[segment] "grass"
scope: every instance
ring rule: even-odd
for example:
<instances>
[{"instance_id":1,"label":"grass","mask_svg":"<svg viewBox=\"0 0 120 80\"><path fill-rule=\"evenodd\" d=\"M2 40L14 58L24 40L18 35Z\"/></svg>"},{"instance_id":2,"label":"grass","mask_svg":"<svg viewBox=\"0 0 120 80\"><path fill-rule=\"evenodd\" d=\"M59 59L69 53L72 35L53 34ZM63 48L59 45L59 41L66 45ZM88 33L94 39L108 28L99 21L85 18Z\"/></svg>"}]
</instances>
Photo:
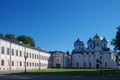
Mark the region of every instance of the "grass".
<instances>
[{"instance_id":1,"label":"grass","mask_svg":"<svg viewBox=\"0 0 120 80\"><path fill-rule=\"evenodd\" d=\"M63 76L102 76L100 75L105 76L120 76L120 71L118 70L106 69L102 69L102 71L99 69L50 69L48 70L42 70L38 71L40 70L35 70L27 71L27 75L53 75L60 76L58 75ZM16 74L24 74L24 72L20 72L18 73L13 73Z\"/></svg>"}]
</instances>

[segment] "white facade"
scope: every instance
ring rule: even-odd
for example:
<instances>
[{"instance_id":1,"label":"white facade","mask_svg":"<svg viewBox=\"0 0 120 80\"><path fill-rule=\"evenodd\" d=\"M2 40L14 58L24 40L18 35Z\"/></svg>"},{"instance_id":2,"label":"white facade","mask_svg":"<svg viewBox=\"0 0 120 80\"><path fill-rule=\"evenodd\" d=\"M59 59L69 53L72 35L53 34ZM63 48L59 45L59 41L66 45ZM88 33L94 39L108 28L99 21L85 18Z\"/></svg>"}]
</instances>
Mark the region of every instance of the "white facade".
<instances>
[{"instance_id":1,"label":"white facade","mask_svg":"<svg viewBox=\"0 0 120 80\"><path fill-rule=\"evenodd\" d=\"M27 55L26 64L27 68L26 69L47 69L48 67L48 65L49 61L48 63L50 56L51 55L47 52L37 48L31 47L27 45L17 42L9 40L4 38L0 38L0 70L20 70L25 69L25 59L24 56Z\"/></svg>"},{"instance_id":2,"label":"white facade","mask_svg":"<svg viewBox=\"0 0 120 80\"><path fill-rule=\"evenodd\" d=\"M65 52L67 53L60 51L54 51L50 52L51 54L51 67L54 68L69 68L70 66L70 57L69 52Z\"/></svg>"},{"instance_id":3,"label":"white facade","mask_svg":"<svg viewBox=\"0 0 120 80\"><path fill-rule=\"evenodd\" d=\"M104 38L102 39L97 33L93 38L93 39L90 38L87 43L88 47L86 49L83 42L79 39L76 41L75 41L74 45L74 49L71 56L72 58L72 67L75 68L117 68L116 57L114 53L114 52L111 51L108 47L108 40L107 42L106 38Z\"/></svg>"}]
</instances>

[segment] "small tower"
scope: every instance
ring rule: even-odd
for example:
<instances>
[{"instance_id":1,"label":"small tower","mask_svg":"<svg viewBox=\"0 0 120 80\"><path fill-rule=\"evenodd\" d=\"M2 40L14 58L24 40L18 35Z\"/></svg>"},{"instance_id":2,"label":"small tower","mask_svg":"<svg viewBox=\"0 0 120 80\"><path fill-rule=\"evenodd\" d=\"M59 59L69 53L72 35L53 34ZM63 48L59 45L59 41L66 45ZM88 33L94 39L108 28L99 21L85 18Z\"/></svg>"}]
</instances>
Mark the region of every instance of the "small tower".
<instances>
[{"instance_id":1,"label":"small tower","mask_svg":"<svg viewBox=\"0 0 120 80\"><path fill-rule=\"evenodd\" d=\"M95 47L101 47L101 43L102 37L97 34L93 37L93 39L95 43L95 45L94 43Z\"/></svg>"},{"instance_id":2,"label":"small tower","mask_svg":"<svg viewBox=\"0 0 120 80\"><path fill-rule=\"evenodd\" d=\"M104 37L102 40L102 48L106 49L107 47L108 49L108 40Z\"/></svg>"},{"instance_id":3,"label":"small tower","mask_svg":"<svg viewBox=\"0 0 120 80\"><path fill-rule=\"evenodd\" d=\"M94 49L94 43L92 39L91 38L87 41L88 47L88 49Z\"/></svg>"},{"instance_id":4,"label":"small tower","mask_svg":"<svg viewBox=\"0 0 120 80\"><path fill-rule=\"evenodd\" d=\"M94 49L95 53L97 51L101 51L102 49L101 45L103 44L101 44L102 38L102 37L97 34L93 37Z\"/></svg>"},{"instance_id":5,"label":"small tower","mask_svg":"<svg viewBox=\"0 0 120 80\"><path fill-rule=\"evenodd\" d=\"M80 41L79 37L74 43L74 50L78 50L82 51L84 48L84 43L81 41Z\"/></svg>"}]
</instances>

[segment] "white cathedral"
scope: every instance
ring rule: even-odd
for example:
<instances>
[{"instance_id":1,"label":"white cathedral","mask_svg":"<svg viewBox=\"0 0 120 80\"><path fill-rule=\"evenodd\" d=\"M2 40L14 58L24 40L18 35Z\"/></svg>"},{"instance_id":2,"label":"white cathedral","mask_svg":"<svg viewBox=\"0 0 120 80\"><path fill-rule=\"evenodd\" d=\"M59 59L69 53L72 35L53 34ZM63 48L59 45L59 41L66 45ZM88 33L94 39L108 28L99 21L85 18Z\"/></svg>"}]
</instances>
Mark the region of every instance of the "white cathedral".
<instances>
[{"instance_id":1,"label":"white cathedral","mask_svg":"<svg viewBox=\"0 0 120 80\"><path fill-rule=\"evenodd\" d=\"M110 48L108 48L108 40L104 37L105 38L100 37L97 33L93 38L90 38L87 42L87 49L84 45L83 41L82 41L78 38L74 43L74 48L71 55L71 61L72 59L71 63L72 61L71 66L73 68L116 68L118 67L116 61L116 56L113 51L110 50Z\"/></svg>"}]
</instances>

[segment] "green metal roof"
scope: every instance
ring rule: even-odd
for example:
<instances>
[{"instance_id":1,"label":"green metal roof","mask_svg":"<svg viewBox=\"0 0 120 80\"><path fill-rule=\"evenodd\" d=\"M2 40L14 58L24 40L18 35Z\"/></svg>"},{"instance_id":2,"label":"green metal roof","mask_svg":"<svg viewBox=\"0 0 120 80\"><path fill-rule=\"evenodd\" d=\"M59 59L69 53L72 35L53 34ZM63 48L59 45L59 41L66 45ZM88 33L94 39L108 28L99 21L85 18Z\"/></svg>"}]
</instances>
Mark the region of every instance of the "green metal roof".
<instances>
[{"instance_id":1,"label":"green metal roof","mask_svg":"<svg viewBox=\"0 0 120 80\"><path fill-rule=\"evenodd\" d=\"M93 40L102 40L102 37L97 34L93 37Z\"/></svg>"}]
</instances>

